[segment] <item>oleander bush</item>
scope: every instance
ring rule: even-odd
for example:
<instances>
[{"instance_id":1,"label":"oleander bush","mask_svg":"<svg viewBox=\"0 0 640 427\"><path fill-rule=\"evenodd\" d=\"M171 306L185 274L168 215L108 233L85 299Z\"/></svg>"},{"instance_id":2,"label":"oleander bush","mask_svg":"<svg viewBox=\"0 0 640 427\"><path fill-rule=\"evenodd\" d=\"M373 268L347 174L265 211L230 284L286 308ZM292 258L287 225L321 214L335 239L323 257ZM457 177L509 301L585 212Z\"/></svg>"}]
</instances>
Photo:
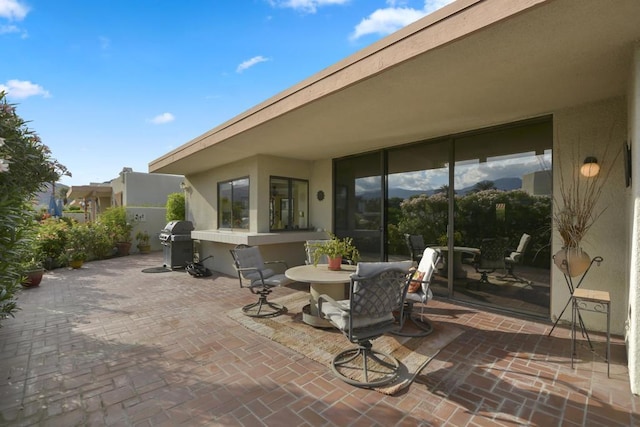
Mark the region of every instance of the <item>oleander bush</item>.
<instances>
[{"instance_id":1,"label":"oleander bush","mask_svg":"<svg viewBox=\"0 0 640 427\"><path fill-rule=\"evenodd\" d=\"M5 92L0 91L0 322L17 311L16 294L22 283L24 261L33 257L34 233L35 222L31 201L46 183L55 183L64 174L70 175L65 167L52 157L50 149L44 145L37 134L26 126L26 122L17 114L15 106L7 101Z\"/></svg>"}]
</instances>

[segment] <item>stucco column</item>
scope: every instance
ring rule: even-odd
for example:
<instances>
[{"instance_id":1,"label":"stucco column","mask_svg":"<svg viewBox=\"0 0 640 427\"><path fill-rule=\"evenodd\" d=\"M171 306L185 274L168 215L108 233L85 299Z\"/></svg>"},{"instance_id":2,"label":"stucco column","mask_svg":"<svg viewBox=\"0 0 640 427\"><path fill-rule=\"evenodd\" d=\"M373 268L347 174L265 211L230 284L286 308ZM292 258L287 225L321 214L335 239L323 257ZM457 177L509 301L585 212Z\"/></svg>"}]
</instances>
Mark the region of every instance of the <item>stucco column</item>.
<instances>
[{"instance_id":1,"label":"stucco column","mask_svg":"<svg viewBox=\"0 0 640 427\"><path fill-rule=\"evenodd\" d=\"M631 391L635 394L640 394L640 291L639 287L640 271L640 174L637 170L640 166L640 44L635 48L632 66L631 79L629 87L629 116L628 120L629 126L629 138L631 146L632 171L631 184L630 207L632 211L632 219L629 278L629 316L628 320L627 345Z\"/></svg>"}]
</instances>

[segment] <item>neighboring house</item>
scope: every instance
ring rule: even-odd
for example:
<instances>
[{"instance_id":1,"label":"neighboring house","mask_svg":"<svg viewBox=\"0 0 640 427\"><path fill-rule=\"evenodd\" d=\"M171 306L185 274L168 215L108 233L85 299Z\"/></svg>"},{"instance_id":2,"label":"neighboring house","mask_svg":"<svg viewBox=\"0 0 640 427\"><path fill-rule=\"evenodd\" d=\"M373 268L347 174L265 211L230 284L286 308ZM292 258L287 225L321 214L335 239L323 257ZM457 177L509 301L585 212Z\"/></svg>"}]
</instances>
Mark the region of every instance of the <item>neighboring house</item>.
<instances>
[{"instance_id":1,"label":"neighboring house","mask_svg":"<svg viewBox=\"0 0 640 427\"><path fill-rule=\"evenodd\" d=\"M68 202L73 202L83 207L84 211L80 218L89 221L95 221L102 212L113 206L125 206L129 216L133 219L135 224L132 234L133 241L132 252L136 252L135 234L140 230L145 230L149 233L152 250L158 250L162 249L159 239L160 232L166 225L166 205L168 194L181 192L184 179L183 175L163 174L154 174L135 172L130 168L123 168L118 177L106 183L93 184L81 186L70 186L67 195Z\"/></svg>"},{"instance_id":2,"label":"neighboring house","mask_svg":"<svg viewBox=\"0 0 640 427\"><path fill-rule=\"evenodd\" d=\"M447 188L449 200L473 178L486 180L491 174L518 164L518 174L501 176L521 178L552 167L554 195L558 193L560 165L565 169L579 168L585 156L597 156L603 173L610 173L600 204L609 207L590 230L583 247L589 254L605 257L601 267L593 268L584 286L610 291L612 302L612 333L626 336L632 392L640 393L640 245L640 176L637 171L640 159L640 1L554 0L458 0L292 87L150 163L149 171L186 175L189 215L197 229L191 235L201 241L203 255L214 254L213 269L233 273L228 249L238 243L260 244L267 259L284 258L292 264L303 263L303 241L323 234L310 229L326 229L342 235L352 235L369 259L387 259L393 255L387 244L391 231L384 207L393 182L411 186L423 178L425 192L438 187ZM549 268L548 320L558 318L570 294L558 268ZM624 155L615 156L626 141L630 146L630 186L625 185ZM588 328L603 330L605 323L598 315L585 315ZM562 243L556 232L552 234L550 253L558 252ZM457 277L448 278L448 296L461 297L454 287ZM456 226L460 218L448 218L447 226ZM527 177L524 184L534 193L531 181Z\"/></svg>"}]
</instances>

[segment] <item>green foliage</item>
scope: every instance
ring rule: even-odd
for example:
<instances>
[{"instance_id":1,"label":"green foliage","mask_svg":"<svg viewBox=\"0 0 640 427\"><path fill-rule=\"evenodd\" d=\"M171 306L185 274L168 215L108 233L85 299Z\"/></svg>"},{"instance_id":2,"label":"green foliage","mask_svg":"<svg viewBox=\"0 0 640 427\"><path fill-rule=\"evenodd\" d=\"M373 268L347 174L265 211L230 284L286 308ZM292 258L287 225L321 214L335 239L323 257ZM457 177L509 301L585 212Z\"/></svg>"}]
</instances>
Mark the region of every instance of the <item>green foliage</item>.
<instances>
[{"instance_id":1,"label":"green foliage","mask_svg":"<svg viewBox=\"0 0 640 427\"><path fill-rule=\"evenodd\" d=\"M341 239L330 233L330 239L321 243L310 244L308 247L312 249L314 265L317 265L322 256L325 255L329 258L334 258L341 257L350 260L354 263L358 263L360 256L358 249L354 246L352 238L348 237Z\"/></svg>"},{"instance_id":2,"label":"green foliage","mask_svg":"<svg viewBox=\"0 0 640 427\"><path fill-rule=\"evenodd\" d=\"M445 194L438 193L430 196L424 194L405 200L401 204L402 215L398 225L401 234L415 234L422 235L426 243L432 243L437 242L439 237L447 232L448 212L448 199Z\"/></svg>"},{"instance_id":3,"label":"green foliage","mask_svg":"<svg viewBox=\"0 0 640 427\"><path fill-rule=\"evenodd\" d=\"M93 234L89 224L83 224L75 222L68 230L67 239L67 243L65 249L65 253L61 260L68 261L85 261L88 257L88 252Z\"/></svg>"},{"instance_id":4,"label":"green foliage","mask_svg":"<svg viewBox=\"0 0 640 427\"><path fill-rule=\"evenodd\" d=\"M114 245L112 241L110 231L105 224L98 222L89 224L90 240L88 247L89 259L104 259L112 256L114 252Z\"/></svg>"},{"instance_id":5,"label":"green foliage","mask_svg":"<svg viewBox=\"0 0 640 427\"><path fill-rule=\"evenodd\" d=\"M135 237L138 243L138 245L149 245L150 236L149 235L147 231L143 231L139 231L137 232Z\"/></svg>"},{"instance_id":6,"label":"green foliage","mask_svg":"<svg viewBox=\"0 0 640 427\"><path fill-rule=\"evenodd\" d=\"M69 224L61 219L49 218L40 222L37 226L36 240L44 267L49 270L60 266L60 258L64 253L67 246Z\"/></svg>"},{"instance_id":7,"label":"green foliage","mask_svg":"<svg viewBox=\"0 0 640 427\"><path fill-rule=\"evenodd\" d=\"M529 254L540 251L539 259L549 259L546 253L551 236L551 197L531 195L522 190L504 191L490 189L478 191L455 197L455 225L454 244L468 246L479 247L482 238L499 236L508 237L510 247L516 248L523 233L532 234L532 241L529 248ZM422 195L413 197L402 202L400 219L397 228L390 225L388 229L390 250L399 248L404 242L404 234L421 234L427 244L447 245L448 241L447 233L448 213L448 199L446 194L438 193L430 196ZM407 253L406 248L393 253Z\"/></svg>"},{"instance_id":8,"label":"green foliage","mask_svg":"<svg viewBox=\"0 0 640 427\"><path fill-rule=\"evenodd\" d=\"M132 238L131 233L133 229L133 221L129 218L125 207L120 206L118 207L112 207L108 209L99 216L98 222L104 225L110 232L111 238L114 245L121 242L131 242Z\"/></svg>"},{"instance_id":9,"label":"green foliage","mask_svg":"<svg viewBox=\"0 0 640 427\"><path fill-rule=\"evenodd\" d=\"M185 220L186 216L185 209L185 197L183 193L172 193L167 196L166 213L166 221Z\"/></svg>"},{"instance_id":10,"label":"green foliage","mask_svg":"<svg viewBox=\"0 0 640 427\"><path fill-rule=\"evenodd\" d=\"M10 316L18 309L15 299L15 293L19 289L22 279L22 270L25 260L32 258L33 234L30 230L35 226L33 211L30 207L30 202L45 183L55 183L64 174L68 174L66 168L51 157L51 153L48 147L42 143L38 135L27 127L25 122L16 112L15 106L8 103L4 92L0 92L0 264L0 321Z\"/></svg>"}]
</instances>

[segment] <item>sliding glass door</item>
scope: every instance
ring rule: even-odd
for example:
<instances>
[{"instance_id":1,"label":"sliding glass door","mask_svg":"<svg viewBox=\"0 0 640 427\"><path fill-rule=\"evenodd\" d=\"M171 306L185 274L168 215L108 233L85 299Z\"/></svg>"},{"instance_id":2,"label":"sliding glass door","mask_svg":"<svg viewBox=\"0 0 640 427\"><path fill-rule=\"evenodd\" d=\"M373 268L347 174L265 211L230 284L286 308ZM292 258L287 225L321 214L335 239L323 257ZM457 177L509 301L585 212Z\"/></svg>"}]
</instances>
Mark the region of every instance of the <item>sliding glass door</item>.
<instances>
[{"instance_id":1,"label":"sliding glass door","mask_svg":"<svg viewBox=\"0 0 640 427\"><path fill-rule=\"evenodd\" d=\"M384 259L383 233L385 197L383 153L378 152L339 160L335 161L335 201L334 205L335 213L335 234L340 237L351 236L359 250L362 261L378 261Z\"/></svg>"},{"instance_id":2,"label":"sliding glass door","mask_svg":"<svg viewBox=\"0 0 640 427\"><path fill-rule=\"evenodd\" d=\"M406 236L413 235L443 255L431 288L436 295L547 317L549 310L550 255L552 182L551 173L552 121L546 118L538 120L426 141L335 161L335 233L341 236L352 236L366 261L410 259Z\"/></svg>"}]
</instances>

